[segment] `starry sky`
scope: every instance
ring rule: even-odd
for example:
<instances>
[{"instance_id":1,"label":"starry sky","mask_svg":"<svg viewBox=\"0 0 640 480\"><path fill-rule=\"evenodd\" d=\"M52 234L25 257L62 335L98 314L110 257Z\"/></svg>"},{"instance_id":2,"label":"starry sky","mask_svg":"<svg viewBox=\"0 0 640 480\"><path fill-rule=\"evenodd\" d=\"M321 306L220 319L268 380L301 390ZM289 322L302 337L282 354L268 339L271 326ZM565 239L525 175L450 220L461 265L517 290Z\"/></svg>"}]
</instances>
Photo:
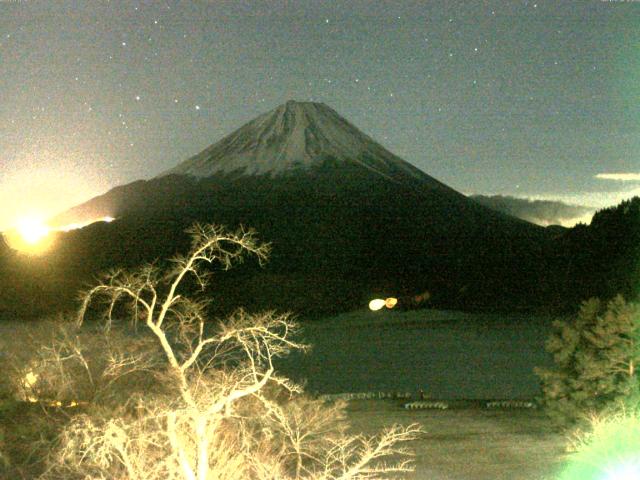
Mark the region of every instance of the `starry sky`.
<instances>
[{"instance_id":1,"label":"starry sky","mask_svg":"<svg viewBox=\"0 0 640 480\"><path fill-rule=\"evenodd\" d=\"M640 192L640 1L623 0L413 1L245 1L153 2L0 0L0 230L29 212L49 216L116 186L141 178L149 178L191 156L258 115L290 99L319 101L327 104L393 152L448 185L466 194L500 194L535 199L554 199L601 208Z\"/></svg>"}]
</instances>

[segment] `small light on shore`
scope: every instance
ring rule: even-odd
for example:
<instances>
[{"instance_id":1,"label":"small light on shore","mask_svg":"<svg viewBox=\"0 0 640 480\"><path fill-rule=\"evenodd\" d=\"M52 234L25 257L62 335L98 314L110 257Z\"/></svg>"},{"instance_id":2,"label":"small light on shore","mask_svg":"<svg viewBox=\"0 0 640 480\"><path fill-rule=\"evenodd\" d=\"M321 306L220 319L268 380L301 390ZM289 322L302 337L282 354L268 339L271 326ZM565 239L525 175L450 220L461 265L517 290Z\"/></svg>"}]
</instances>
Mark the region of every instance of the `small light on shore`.
<instances>
[{"instance_id":1,"label":"small light on shore","mask_svg":"<svg viewBox=\"0 0 640 480\"><path fill-rule=\"evenodd\" d=\"M396 306L398 302L397 298L393 297L389 297L385 299L374 299L369 302L369 309L373 311L377 311L382 309L384 307L391 309Z\"/></svg>"},{"instance_id":2,"label":"small light on shore","mask_svg":"<svg viewBox=\"0 0 640 480\"><path fill-rule=\"evenodd\" d=\"M381 299L374 299L369 302L369 309L373 311L377 311L381 309L385 306L385 300Z\"/></svg>"}]
</instances>

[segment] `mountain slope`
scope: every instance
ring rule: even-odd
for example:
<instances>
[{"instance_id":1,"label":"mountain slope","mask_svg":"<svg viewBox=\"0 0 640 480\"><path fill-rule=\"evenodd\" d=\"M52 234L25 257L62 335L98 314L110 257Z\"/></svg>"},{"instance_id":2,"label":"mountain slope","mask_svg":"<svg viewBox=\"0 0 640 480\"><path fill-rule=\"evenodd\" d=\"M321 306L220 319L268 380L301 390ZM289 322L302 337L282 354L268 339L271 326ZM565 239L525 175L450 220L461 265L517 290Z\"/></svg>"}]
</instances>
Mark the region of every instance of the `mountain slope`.
<instances>
[{"instance_id":1,"label":"mountain slope","mask_svg":"<svg viewBox=\"0 0 640 480\"><path fill-rule=\"evenodd\" d=\"M289 101L275 109L254 119L220 141L162 174L183 174L204 178L214 175L265 175L274 176L307 173L328 163L335 165L353 164L397 182L417 181L426 186L437 189L449 188L393 154L352 125L331 108L320 103Z\"/></svg>"},{"instance_id":2,"label":"mountain slope","mask_svg":"<svg viewBox=\"0 0 640 480\"><path fill-rule=\"evenodd\" d=\"M434 195L440 205L463 204L465 209L478 211L481 216L495 217L495 211L477 206L461 194L393 154L355 127L329 107L320 103L288 101L284 104L254 119L203 151L148 181L139 181L115 188L67 211L51 220L54 225L81 223L106 216L120 216L136 209L153 209L160 203L163 209L171 207L166 204L174 199L178 205L200 201L194 191L194 185L208 185L206 189L224 189L247 181L271 184L274 191L285 188L296 188L296 184L331 197L338 191L346 192L368 191L367 182L389 182L401 197L408 191L422 195ZM503 215L505 222L523 222ZM150 195L159 197L152 201Z\"/></svg>"},{"instance_id":3,"label":"mountain slope","mask_svg":"<svg viewBox=\"0 0 640 480\"><path fill-rule=\"evenodd\" d=\"M121 186L72 209L55 219L58 224L79 223L108 215L118 218L114 223L86 228L66 235L56 253L62 271L80 280L117 265L128 267L168 256L189 244L182 231L193 221L210 222L234 227L241 224L257 229L261 238L273 244L271 260L265 271L246 266L231 275L234 281L221 287L217 297L222 303L310 311L342 311L364 305L371 296L413 294L429 290L434 305L464 308L491 308L540 302L547 285L543 276L550 237L544 229L483 207L395 156L323 104L289 102L253 120L199 154L152 179Z\"/></svg>"}]
</instances>

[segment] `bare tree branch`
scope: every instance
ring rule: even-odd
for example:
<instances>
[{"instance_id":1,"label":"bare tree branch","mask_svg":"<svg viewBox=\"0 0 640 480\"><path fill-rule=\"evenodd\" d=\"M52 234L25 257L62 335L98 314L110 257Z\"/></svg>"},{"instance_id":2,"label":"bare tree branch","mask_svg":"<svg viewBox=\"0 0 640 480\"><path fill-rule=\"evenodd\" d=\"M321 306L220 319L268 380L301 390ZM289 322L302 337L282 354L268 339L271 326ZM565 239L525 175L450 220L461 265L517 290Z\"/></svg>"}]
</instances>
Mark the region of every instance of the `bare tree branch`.
<instances>
[{"instance_id":1,"label":"bare tree branch","mask_svg":"<svg viewBox=\"0 0 640 480\"><path fill-rule=\"evenodd\" d=\"M155 265L148 265L131 272L113 271L85 293L77 318L77 327L82 326L90 306L100 298L106 302L104 334L113 339L114 315L120 305L128 307L135 328L139 319L146 327L147 339L153 339L155 347L140 342L142 348L125 351L105 341L105 359L97 377L87 359L88 350L71 342L69 348L50 352L60 367L72 360L82 366L91 382L96 383L93 399L108 398L108 391L133 376L142 374L161 383L162 387L149 392L141 391L125 401L121 408L98 409L91 415L79 415L68 425L52 458L53 463L46 478L61 478L72 472L78 478L117 478L143 480L242 480L248 478L281 480L296 479L320 480L381 478L389 474L400 474L412 470L405 451L395 445L414 438L420 430L415 426L390 428L375 439L348 435L343 425L342 403L332 406L302 397L300 386L276 374L274 360L295 350L306 350L308 346L295 340L300 327L288 315L271 312L252 315L241 309L225 321L214 324L207 322L207 302L192 299L180 291L186 277L191 277L204 289L211 275L203 268L215 263L226 270L249 254L263 264L270 248L258 242L254 231L241 228L232 234L217 226L195 224L189 231L194 240L188 255L174 258L170 269L165 274ZM388 457L401 458L394 463L382 463ZM74 384L64 368L59 372Z\"/></svg>"}]
</instances>

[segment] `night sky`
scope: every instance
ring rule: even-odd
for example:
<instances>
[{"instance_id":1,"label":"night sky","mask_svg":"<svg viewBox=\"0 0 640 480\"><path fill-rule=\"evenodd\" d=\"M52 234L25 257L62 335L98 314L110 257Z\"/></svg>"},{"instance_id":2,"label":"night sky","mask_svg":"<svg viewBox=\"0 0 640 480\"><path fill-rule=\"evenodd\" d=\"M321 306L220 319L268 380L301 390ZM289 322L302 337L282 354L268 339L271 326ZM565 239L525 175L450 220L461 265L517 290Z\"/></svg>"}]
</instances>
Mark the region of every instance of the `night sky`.
<instances>
[{"instance_id":1,"label":"night sky","mask_svg":"<svg viewBox=\"0 0 640 480\"><path fill-rule=\"evenodd\" d=\"M601 207L640 192L640 1L389 1L139 2L3 0L0 9L0 230L27 212L48 216L120 184L153 176L207 147L257 115L290 99L319 101L327 104L393 152L460 192L557 199Z\"/></svg>"}]
</instances>

